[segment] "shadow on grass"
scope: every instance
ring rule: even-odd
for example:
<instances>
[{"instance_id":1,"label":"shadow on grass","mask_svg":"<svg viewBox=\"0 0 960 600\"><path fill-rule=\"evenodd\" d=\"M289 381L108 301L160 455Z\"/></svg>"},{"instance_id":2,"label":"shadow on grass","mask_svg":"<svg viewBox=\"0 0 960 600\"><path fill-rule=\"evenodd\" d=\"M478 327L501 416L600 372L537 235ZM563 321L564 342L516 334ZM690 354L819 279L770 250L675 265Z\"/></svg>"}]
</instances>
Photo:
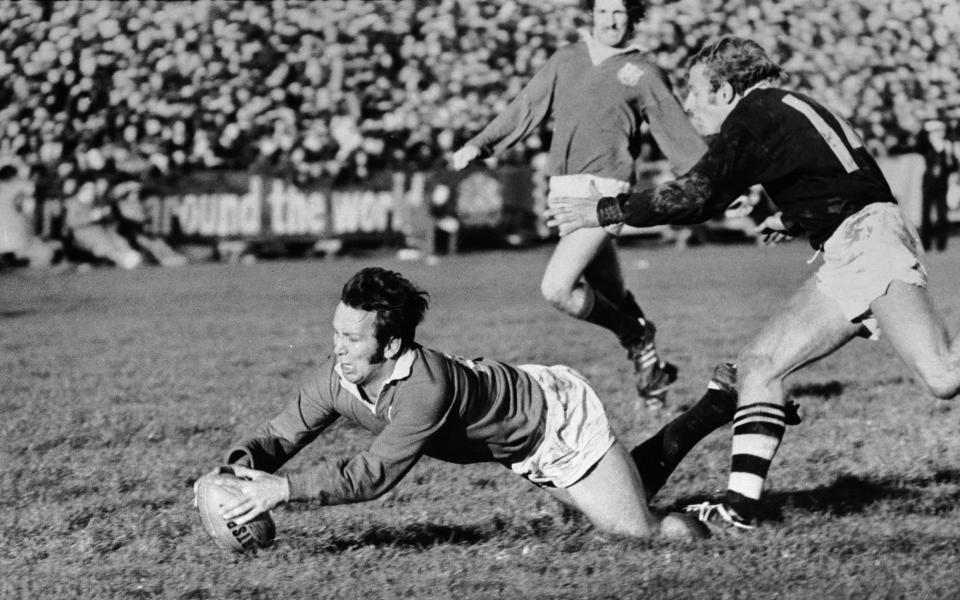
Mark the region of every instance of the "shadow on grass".
<instances>
[{"instance_id":1,"label":"shadow on grass","mask_svg":"<svg viewBox=\"0 0 960 600\"><path fill-rule=\"evenodd\" d=\"M366 546L408 548L422 549L438 545L469 545L487 541L496 533L492 530L473 526L440 525L429 523L418 523L399 527L374 527L366 531L358 532L354 535L337 535L317 545L317 552L337 553Z\"/></svg>"},{"instance_id":2,"label":"shadow on grass","mask_svg":"<svg viewBox=\"0 0 960 600\"><path fill-rule=\"evenodd\" d=\"M884 511L896 514L923 515L941 515L954 511L960 503L960 469L940 469L930 476L905 478L895 476L878 478L847 475L840 476L830 484L807 490L777 491L766 492L761 500L760 519L766 521L782 522L784 510L843 516L864 513L880 504L884 504ZM679 500L676 505L680 507L703 499L691 497Z\"/></svg>"},{"instance_id":3,"label":"shadow on grass","mask_svg":"<svg viewBox=\"0 0 960 600\"><path fill-rule=\"evenodd\" d=\"M456 525L421 522L398 526L371 525L362 529L354 527L347 531L342 531L314 544L315 551L319 553L335 553L367 547L411 549L420 550L436 546L467 546L497 540L512 540L536 538L549 538L554 539L558 536L569 536L575 546L579 535L590 528L589 523L578 513L569 516L558 506L556 514L548 513L530 517L497 514L481 525L472 524Z\"/></svg>"},{"instance_id":4,"label":"shadow on grass","mask_svg":"<svg viewBox=\"0 0 960 600\"><path fill-rule=\"evenodd\" d=\"M789 389L789 394L790 398L813 397L827 399L839 396L843 393L845 387L844 384L838 381L828 381L830 382L801 384L793 386Z\"/></svg>"}]
</instances>

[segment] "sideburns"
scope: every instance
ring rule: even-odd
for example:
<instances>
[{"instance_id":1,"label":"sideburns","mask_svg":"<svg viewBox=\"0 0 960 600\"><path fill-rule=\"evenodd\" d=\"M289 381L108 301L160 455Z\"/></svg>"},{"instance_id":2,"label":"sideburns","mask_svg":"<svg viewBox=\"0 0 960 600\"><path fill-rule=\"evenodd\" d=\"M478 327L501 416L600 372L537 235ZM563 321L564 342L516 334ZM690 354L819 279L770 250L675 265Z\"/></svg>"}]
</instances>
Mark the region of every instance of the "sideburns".
<instances>
[{"instance_id":1,"label":"sideburns","mask_svg":"<svg viewBox=\"0 0 960 600\"><path fill-rule=\"evenodd\" d=\"M375 351L369 362L372 364L380 364L385 362L385 350L386 344L378 343Z\"/></svg>"}]
</instances>

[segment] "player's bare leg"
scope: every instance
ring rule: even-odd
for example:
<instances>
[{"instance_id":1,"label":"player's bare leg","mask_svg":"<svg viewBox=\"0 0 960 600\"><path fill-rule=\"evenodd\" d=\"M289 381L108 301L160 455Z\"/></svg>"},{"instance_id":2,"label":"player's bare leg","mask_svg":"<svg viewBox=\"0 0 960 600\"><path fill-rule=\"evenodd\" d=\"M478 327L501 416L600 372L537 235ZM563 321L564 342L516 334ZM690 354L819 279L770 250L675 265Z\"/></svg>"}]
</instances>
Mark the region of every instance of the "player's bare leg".
<instances>
[{"instance_id":1,"label":"player's bare leg","mask_svg":"<svg viewBox=\"0 0 960 600\"><path fill-rule=\"evenodd\" d=\"M651 512L646 500L646 493L639 474L628 452L619 442L615 442L596 465L579 481L563 490L557 490L560 500L565 498L591 521L597 529L605 533L638 537L648 537L660 534L671 537L689 540L703 538L703 532L693 523L685 522L676 515L661 518Z\"/></svg>"},{"instance_id":2,"label":"player's bare leg","mask_svg":"<svg viewBox=\"0 0 960 600\"><path fill-rule=\"evenodd\" d=\"M677 379L677 370L675 366L662 360L657 352L655 344L656 327L645 315L632 294L625 286L615 241L612 237L609 243L601 247L593 261L588 264L583 274L584 280L604 298L613 301L619 311L642 324L642 339L620 337L620 342L628 352L628 356L634 366L636 387L639 395L645 402L646 407L652 410L658 410L664 407L668 386Z\"/></svg>"},{"instance_id":3,"label":"player's bare leg","mask_svg":"<svg viewBox=\"0 0 960 600\"><path fill-rule=\"evenodd\" d=\"M738 408L748 404L762 403L785 404L783 381L787 375L834 352L852 339L862 330L862 326L851 322L843 315L835 301L818 291L811 280L791 298L783 310L770 319L741 352L737 362L737 379L739 395Z\"/></svg>"},{"instance_id":4,"label":"player's bare leg","mask_svg":"<svg viewBox=\"0 0 960 600\"><path fill-rule=\"evenodd\" d=\"M585 319L591 308L591 296L581 278L588 265L592 262L604 245L610 243L608 234L601 228L582 229L560 238L551 256L541 281L541 293L548 302L558 309L578 319Z\"/></svg>"},{"instance_id":5,"label":"player's bare leg","mask_svg":"<svg viewBox=\"0 0 960 600\"><path fill-rule=\"evenodd\" d=\"M676 369L660 360L654 344L655 326L647 322L631 294L625 290L613 240L602 228L579 229L560 239L546 268L541 285L541 293L552 305L572 316L604 327L615 334L634 364L637 389L642 398L652 400L657 407L662 405L667 386L676 379Z\"/></svg>"},{"instance_id":6,"label":"player's bare leg","mask_svg":"<svg viewBox=\"0 0 960 600\"><path fill-rule=\"evenodd\" d=\"M862 325L850 323L834 300L819 292L811 282L800 290L788 303L784 310L772 318L743 350L737 361L739 398L734 420L730 472L724 504L698 507L704 520L712 520L718 516L727 523L746 528L755 517L764 482L785 430L788 418L785 408L784 380L790 373L833 352L855 337Z\"/></svg>"},{"instance_id":7,"label":"player's bare leg","mask_svg":"<svg viewBox=\"0 0 960 600\"><path fill-rule=\"evenodd\" d=\"M887 338L915 376L926 385L927 389L936 397L946 399L954 398L960 391L960 343L954 341L952 349L947 333L934 308L927 289L896 280L891 283L886 293L871 304L871 309L879 322L882 335Z\"/></svg>"},{"instance_id":8,"label":"player's bare leg","mask_svg":"<svg viewBox=\"0 0 960 600\"><path fill-rule=\"evenodd\" d=\"M584 267L582 271L583 280L597 292L614 303L632 317L643 317L638 305L631 309L640 313L636 315L625 307L629 292L626 288L615 239L607 234L606 242L600 245L593 257Z\"/></svg>"}]
</instances>

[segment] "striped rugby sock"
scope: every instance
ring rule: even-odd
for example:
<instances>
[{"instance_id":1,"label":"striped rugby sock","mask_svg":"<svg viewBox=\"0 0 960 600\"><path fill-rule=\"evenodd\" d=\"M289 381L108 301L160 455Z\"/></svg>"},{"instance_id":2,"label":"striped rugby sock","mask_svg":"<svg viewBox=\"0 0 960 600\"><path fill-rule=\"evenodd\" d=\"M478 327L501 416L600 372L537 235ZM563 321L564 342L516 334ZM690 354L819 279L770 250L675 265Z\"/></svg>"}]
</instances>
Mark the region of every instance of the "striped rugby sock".
<instances>
[{"instance_id":1,"label":"striped rugby sock","mask_svg":"<svg viewBox=\"0 0 960 600\"><path fill-rule=\"evenodd\" d=\"M784 434L786 425L786 415L783 406L770 403L756 403L739 407L734 415L731 467L726 496L726 504L745 520L749 521L753 519L758 511L761 492L771 464Z\"/></svg>"}]
</instances>

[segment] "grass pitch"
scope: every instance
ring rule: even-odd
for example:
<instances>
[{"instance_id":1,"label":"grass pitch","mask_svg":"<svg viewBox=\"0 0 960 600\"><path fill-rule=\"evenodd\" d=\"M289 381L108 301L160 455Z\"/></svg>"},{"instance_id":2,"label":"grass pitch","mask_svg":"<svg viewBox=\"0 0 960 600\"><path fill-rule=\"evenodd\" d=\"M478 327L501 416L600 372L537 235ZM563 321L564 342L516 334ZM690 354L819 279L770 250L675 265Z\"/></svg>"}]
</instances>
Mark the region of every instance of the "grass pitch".
<instances>
[{"instance_id":1,"label":"grass pitch","mask_svg":"<svg viewBox=\"0 0 960 600\"><path fill-rule=\"evenodd\" d=\"M193 480L216 464L225 447L288 400L302 374L323 359L330 347L330 319L342 282L360 267L375 264L399 270L432 293L432 305L420 341L453 353L519 362L567 363L589 376L605 403L616 432L629 446L657 430L670 415L651 417L635 406L626 359L610 334L560 315L539 299L539 278L550 249L446 257L438 266L396 261L389 253L331 260L262 262L254 265L199 265L177 270L102 270L53 276L7 273L0 278L0 449L0 599L205 598L943 598L960 597L960 409L924 394L886 344L858 341L788 380L805 422L789 429L768 480L763 528L740 538L714 538L695 545L599 538L586 524L563 521L555 502L495 464L460 467L425 459L387 496L372 503L326 508L297 503L273 511L279 531L276 546L252 556L227 555L206 538L191 502ZM674 408L699 398L715 362L728 359L811 272L809 246L796 242L783 247L713 246L689 249L626 247L621 251L626 280L659 328L658 346L682 370L669 399ZM667 510L710 497L725 487L730 431L722 429L695 449L654 502ZM954 333L960 320L960 248L955 244L947 253L929 255L933 298ZM340 424L290 464L300 468L321 457L355 452L370 443L369 433Z\"/></svg>"}]
</instances>

